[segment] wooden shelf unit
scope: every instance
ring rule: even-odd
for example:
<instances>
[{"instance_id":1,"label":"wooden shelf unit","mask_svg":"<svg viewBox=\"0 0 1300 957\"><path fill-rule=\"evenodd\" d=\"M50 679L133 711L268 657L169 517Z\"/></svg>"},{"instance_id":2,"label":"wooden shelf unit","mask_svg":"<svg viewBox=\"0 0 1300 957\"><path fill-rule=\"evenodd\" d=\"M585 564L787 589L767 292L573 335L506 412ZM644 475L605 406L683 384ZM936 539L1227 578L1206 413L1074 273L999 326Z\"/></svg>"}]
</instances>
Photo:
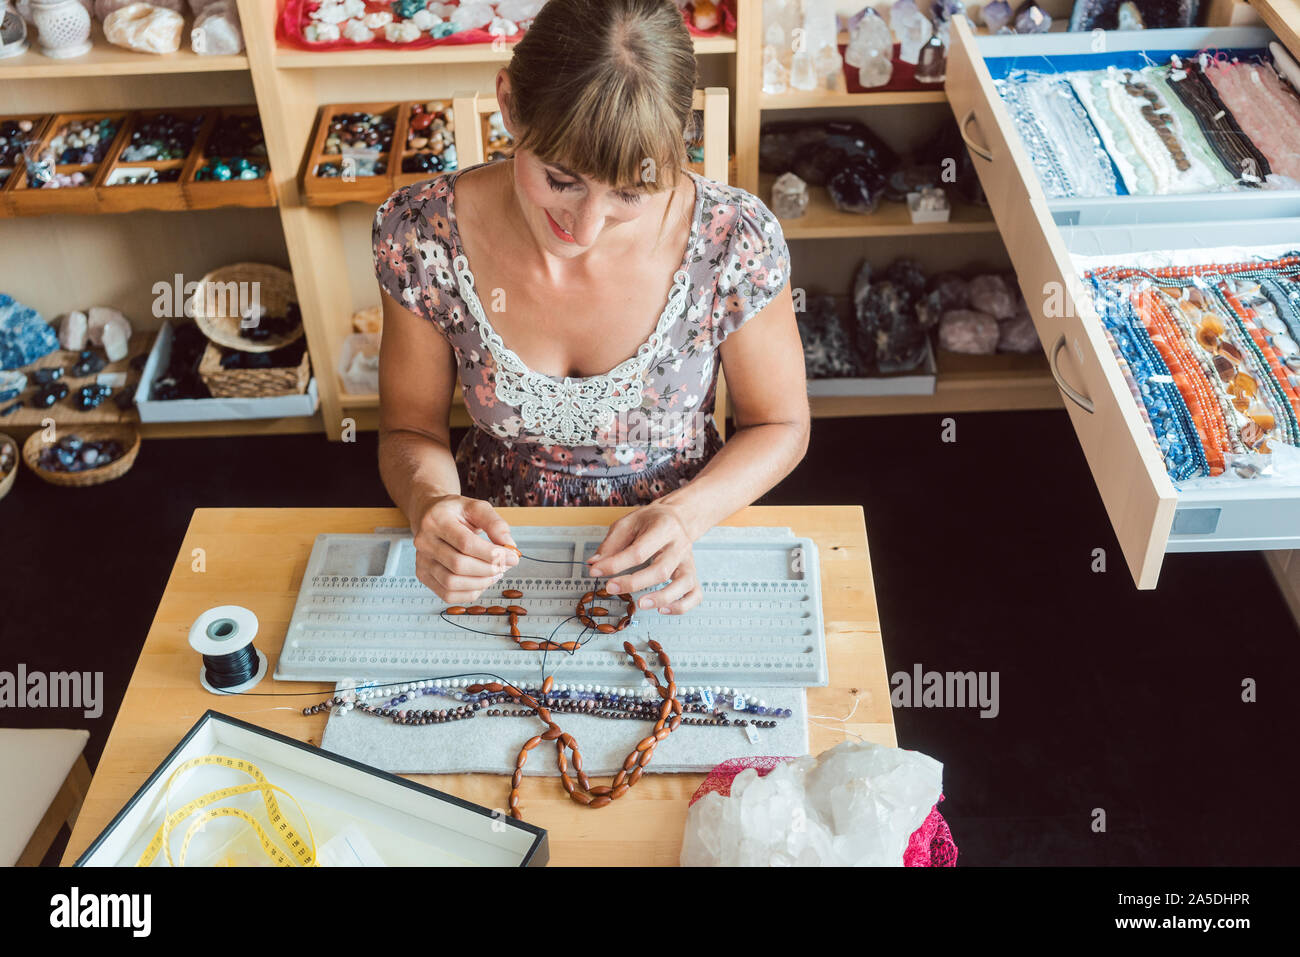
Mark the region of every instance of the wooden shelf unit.
<instances>
[{"instance_id":1,"label":"wooden shelf unit","mask_svg":"<svg viewBox=\"0 0 1300 957\"><path fill-rule=\"evenodd\" d=\"M0 108L13 112L66 112L77 109L147 109L244 103L259 108L266 138L275 208L92 217L56 217L0 221L0 231L15 229L19 245L36 250L70 242L94 280L71 302L24 294L48 316L97 301L124 309L140 331L152 331L147 294L151 284L182 271L187 282L224 263L247 258L292 268L320 396L320 412L307 419L143 426L145 436L272 433L323 430L335 440L348 428L374 428L378 397L343 394L335 367L355 310L374 305L377 296L369 255L369 225L374 212L360 204L315 208L304 201L297 178L319 108L327 103L449 99L462 90L490 91L492 79L511 54L487 45L319 53L279 47L275 39L276 4L267 0L237 0L248 50L235 57L198 56L187 50L163 57L112 48L97 32L95 49L84 58L59 61L34 52L0 63L0 79L22 81L0 86ZM943 102L943 91L802 94L770 99L761 94L762 0L737 0L737 34L695 40L703 85L731 85L735 183L767 200L758 177L758 137L764 110L834 107L905 107ZM822 191L807 216L784 225L791 240L836 240L848 256L879 249L881 256L916 242L955 251L978 248L997 228L983 210L960 206L949 223L913 227L904 206L890 203L870 217L838 213ZM1013 408L1055 406L1060 400L1041 374L987 361L980 371L964 371L942 360L938 396L865 400L815 399L814 414L843 415L899 413L937 408ZM145 233L151 239L144 250L124 258L122 245ZM125 301L114 301L113 289L133 289ZM458 425L468 421L460 404L453 410ZM16 267L33 271L21 257Z\"/></svg>"},{"instance_id":2,"label":"wooden shelf unit","mask_svg":"<svg viewBox=\"0 0 1300 957\"><path fill-rule=\"evenodd\" d=\"M93 49L83 56L64 59L48 57L40 53L35 29L28 38L33 48L16 57L0 60L0 80L13 80L106 77L111 76L143 76L191 73L247 71L250 65L246 55L199 55L190 50L188 30L183 35L181 48L176 53L163 55L140 53L112 45L104 38L101 26L95 22L92 35ZM127 103L122 108L135 108Z\"/></svg>"}]
</instances>

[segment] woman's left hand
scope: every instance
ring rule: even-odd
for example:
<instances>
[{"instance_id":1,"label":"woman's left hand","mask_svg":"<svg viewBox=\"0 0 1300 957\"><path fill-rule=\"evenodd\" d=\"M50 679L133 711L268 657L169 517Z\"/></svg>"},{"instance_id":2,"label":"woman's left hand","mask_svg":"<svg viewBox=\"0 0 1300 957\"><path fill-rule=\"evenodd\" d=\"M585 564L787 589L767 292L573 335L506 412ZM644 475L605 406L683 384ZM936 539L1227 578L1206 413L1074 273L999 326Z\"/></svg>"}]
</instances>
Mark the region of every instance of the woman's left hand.
<instances>
[{"instance_id":1,"label":"woman's left hand","mask_svg":"<svg viewBox=\"0 0 1300 957\"><path fill-rule=\"evenodd\" d=\"M611 594L632 593L668 582L664 587L639 599L636 606L641 610L656 609L665 614L681 614L700 603L702 595L693 560L692 539L682 518L673 506L660 502L654 502L636 509L613 523L593 558L589 560L589 571L594 577L613 576L605 586ZM622 573L649 560L649 566L634 572Z\"/></svg>"}]
</instances>

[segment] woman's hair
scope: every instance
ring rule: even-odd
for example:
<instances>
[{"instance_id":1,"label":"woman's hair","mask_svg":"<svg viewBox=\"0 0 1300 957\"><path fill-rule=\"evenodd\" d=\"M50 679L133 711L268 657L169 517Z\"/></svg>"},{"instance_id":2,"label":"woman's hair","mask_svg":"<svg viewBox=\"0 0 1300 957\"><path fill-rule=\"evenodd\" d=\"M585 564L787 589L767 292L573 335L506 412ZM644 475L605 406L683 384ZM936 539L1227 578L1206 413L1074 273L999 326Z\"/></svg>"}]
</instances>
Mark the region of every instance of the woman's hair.
<instances>
[{"instance_id":1,"label":"woman's hair","mask_svg":"<svg viewBox=\"0 0 1300 957\"><path fill-rule=\"evenodd\" d=\"M517 149L528 149L546 163L557 163L600 182L619 187L641 186L653 192L673 185L685 161L685 133L691 118L697 70L692 39L673 0L548 0L516 48L506 69L511 80L508 107L515 129Z\"/></svg>"}]
</instances>

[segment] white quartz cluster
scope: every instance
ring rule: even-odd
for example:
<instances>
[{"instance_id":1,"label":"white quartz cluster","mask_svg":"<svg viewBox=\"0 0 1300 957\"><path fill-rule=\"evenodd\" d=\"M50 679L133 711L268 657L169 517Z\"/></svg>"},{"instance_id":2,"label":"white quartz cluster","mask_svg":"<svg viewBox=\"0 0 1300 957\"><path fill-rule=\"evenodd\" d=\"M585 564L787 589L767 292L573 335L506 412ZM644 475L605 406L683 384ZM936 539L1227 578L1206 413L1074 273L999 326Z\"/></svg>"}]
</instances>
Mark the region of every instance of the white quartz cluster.
<instances>
[{"instance_id":1,"label":"white quartz cluster","mask_svg":"<svg viewBox=\"0 0 1300 957\"><path fill-rule=\"evenodd\" d=\"M807 756L781 764L761 779L753 768L736 775L727 798L714 791L696 802L688 813L680 860L682 866L901 866L910 835L921 826L941 794L942 764L924 754L862 742L846 741L818 756Z\"/></svg>"},{"instance_id":2,"label":"white quartz cluster","mask_svg":"<svg viewBox=\"0 0 1300 957\"><path fill-rule=\"evenodd\" d=\"M394 43L410 43L427 35L440 38L464 31L487 28L493 36L513 37L535 17L546 0L500 0L494 3L487 0L464 0L459 5L433 1L404 19L397 19L392 12L367 9L364 0L324 0L320 5L309 13L311 22L304 27L304 38L310 43L328 43L344 38L354 43L363 44L380 37Z\"/></svg>"}]
</instances>

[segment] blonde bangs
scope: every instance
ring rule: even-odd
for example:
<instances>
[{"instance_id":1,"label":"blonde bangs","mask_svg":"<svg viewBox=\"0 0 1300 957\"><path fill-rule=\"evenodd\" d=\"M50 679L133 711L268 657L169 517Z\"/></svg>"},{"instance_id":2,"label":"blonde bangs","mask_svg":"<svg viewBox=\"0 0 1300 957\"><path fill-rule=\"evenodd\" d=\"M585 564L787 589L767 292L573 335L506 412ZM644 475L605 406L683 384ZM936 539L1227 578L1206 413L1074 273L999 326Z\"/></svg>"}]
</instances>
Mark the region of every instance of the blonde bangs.
<instances>
[{"instance_id":1,"label":"blonde bangs","mask_svg":"<svg viewBox=\"0 0 1300 957\"><path fill-rule=\"evenodd\" d=\"M543 162L559 165L604 184L621 189L642 189L652 193L675 185L686 159L685 127L673 111L643 95L630 95L626 89L609 90L589 87L571 101L568 109L545 124L529 124L516 146L533 152Z\"/></svg>"}]
</instances>

